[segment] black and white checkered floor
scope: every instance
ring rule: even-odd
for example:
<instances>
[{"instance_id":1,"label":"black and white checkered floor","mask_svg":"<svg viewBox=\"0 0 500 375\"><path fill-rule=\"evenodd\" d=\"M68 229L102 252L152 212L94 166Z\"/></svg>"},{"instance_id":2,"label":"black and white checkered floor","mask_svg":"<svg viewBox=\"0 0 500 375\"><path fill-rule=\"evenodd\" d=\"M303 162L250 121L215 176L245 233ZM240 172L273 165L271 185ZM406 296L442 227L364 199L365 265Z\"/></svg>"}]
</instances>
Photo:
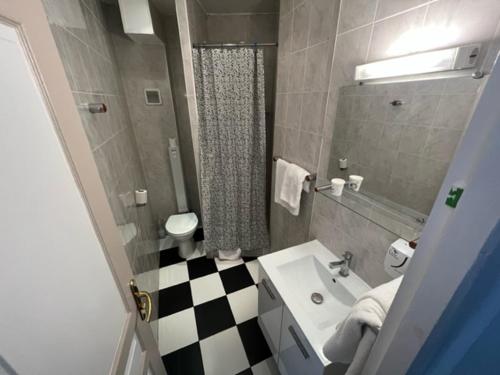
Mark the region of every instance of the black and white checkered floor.
<instances>
[{"instance_id":1,"label":"black and white checkered floor","mask_svg":"<svg viewBox=\"0 0 500 375\"><path fill-rule=\"evenodd\" d=\"M161 251L160 256L159 327L159 347L168 375L182 374L187 375L220 375L251 374L258 375L279 374L271 357L271 353L257 322L258 278L258 264L255 258L245 258L237 261L223 262L206 258L198 249L187 261L178 256L176 248Z\"/></svg>"}]
</instances>

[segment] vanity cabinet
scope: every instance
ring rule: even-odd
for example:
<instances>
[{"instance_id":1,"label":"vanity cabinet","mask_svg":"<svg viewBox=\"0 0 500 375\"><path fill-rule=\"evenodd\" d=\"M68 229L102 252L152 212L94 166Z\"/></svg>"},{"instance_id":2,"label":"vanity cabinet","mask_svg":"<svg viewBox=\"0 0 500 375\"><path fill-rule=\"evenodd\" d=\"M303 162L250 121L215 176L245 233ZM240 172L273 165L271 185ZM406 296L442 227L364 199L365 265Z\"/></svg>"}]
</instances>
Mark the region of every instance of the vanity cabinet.
<instances>
[{"instance_id":1,"label":"vanity cabinet","mask_svg":"<svg viewBox=\"0 0 500 375\"><path fill-rule=\"evenodd\" d=\"M259 275L260 279L258 291L258 322L262 330L277 365L279 361L279 354L281 327L282 320L283 302L279 294L267 275L262 268L260 268Z\"/></svg>"},{"instance_id":2,"label":"vanity cabinet","mask_svg":"<svg viewBox=\"0 0 500 375\"><path fill-rule=\"evenodd\" d=\"M278 367L280 371L281 375L293 375L320 374L324 374L324 368L320 360L311 346L289 310L285 304L283 311L283 316L282 320L279 359Z\"/></svg>"},{"instance_id":3,"label":"vanity cabinet","mask_svg":"<svg viewBox=\"0 0 500 375\"><path fill-rule=\"evenodd\" d=\"M260 278L258 297L258 321L277 365L280 371L281 375L305 375L324 374L324 367L307 340L305 336L289 310L284 303L280 295L264 270L261 267L259 272Z\"/></svg>"}]
</instances>

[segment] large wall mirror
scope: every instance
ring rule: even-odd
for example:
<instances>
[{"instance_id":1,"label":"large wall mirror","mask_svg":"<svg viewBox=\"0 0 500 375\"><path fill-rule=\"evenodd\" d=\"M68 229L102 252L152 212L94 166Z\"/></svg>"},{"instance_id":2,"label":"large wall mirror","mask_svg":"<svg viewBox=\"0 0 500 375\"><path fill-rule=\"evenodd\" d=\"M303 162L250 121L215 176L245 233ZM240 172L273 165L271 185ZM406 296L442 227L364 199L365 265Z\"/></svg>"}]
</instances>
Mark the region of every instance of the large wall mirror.
<instances>
[{"instance_id":1,"label":"large wall mirror","mask_svg":"<svg viewBox=\"0 0 500 375\"><path fill-rule=\"evenodd\" d=\"M368 84L344 87L340 89L328 170L328 179L338 177L348 180L349 174L362 175L364 179L359 193L370 198L371 202L380 202L396 211L409 215L419 221L424 220L429 213L446 173L455 150L468 124L484 80L467 77L425 80L379 84ZM339 159L347 158L347 169L340 169Z\"/></svg>"}]
</instances>

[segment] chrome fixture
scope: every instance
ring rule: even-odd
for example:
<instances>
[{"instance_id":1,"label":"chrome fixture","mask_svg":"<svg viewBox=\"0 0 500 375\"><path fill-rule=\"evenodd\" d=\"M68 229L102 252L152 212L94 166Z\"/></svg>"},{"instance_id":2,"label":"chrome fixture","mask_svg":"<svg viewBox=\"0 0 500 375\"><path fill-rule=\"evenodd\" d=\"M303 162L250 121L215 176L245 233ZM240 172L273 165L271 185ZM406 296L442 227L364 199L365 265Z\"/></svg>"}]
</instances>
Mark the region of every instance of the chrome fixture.
<instances>
[{"instance_id":1,"label":"chrome fixture","mask_svg":"<svg viewBox=\"0 0 500 375\"><path fill-rule=\"evenodd\" d=\"M312 181L316 180L316 174L309 174L311 175L307 175L305 178L306 181ZM289 162L280 156L273 156L273 161L275 162L279 159L281 159Z\"/></svg>"},{"instance_id":2,"label":"chrome fixture","mask_svg":"<svg viewBox=\"0 0 500 375\"><path fill-rule=\"evenodd\" d=\"M330 184L324 184L326 185L316 186L314 189L315 192L318 192L330 189L332 188L332 185ZM351 190L356 191L357 188L357 184L353 182L349 181L346 181L344 185L345 187L350 189Z\"/></svg>"},{"instance_id":3,"label":"chrome fixture","mask_svg":"<svg viewBox=\"0 0 500 375\"><path fill-rule=\"evenodd\" d=\"M193 48L231 48L252 47L277 47L279 43L248 43L242 42L240 43L195 43L193 44Z\"/></svg>"},{"instance_id":4,"label":"chrome fixture","mask_svg":"<svg viewBox=\"0 0 500 375\"><path fill-rule=\"evenodd\" d=\"M313 189L315 190L313 191L318 192L326 190L331 189L331 184L325 184L327 185L317 186Z\"/></svg>"},{"instance_id":5,"label":"chrome fixture","mask_svg":"<svg viewBox=\"0 0 500 375\"><path fill-rule=\"evenodd\" d=\"M107 111L107 107L105 103L82 103L78 105L79 110L80 109L87 110L91 113L95 114L96 113L106 113Z\"/></svg>"},{"instance_id":6,"label":"chrome fixture","mask_svg":"<svg viewBox=\"0 0 500 375\"><path fill-rule=\"evenodd\" d=\"M343 254L343 259L339 261L330 262L328 266L329 266L330 269L335 269L333 268L341 267L340 272L339 270L339 275L343 277L347 277L349 274L349 269L352 259L353 255L351 252L347 251Z\"/></svg>"},{"instance_id":7,"label":"chrome fixture","mask_svg":"<svg viewBox=\"0 0 500 375\"><path fill-rule=\"evenodd\" d=\"M324 298L321 293L314 292L313 294L312 292L311 298L312 302L319 305L320 304L322 304L324 300Z\"/></svg>"},{"instance_id":8,"label":"chrome fixture","mask_svg":"<svg viewBox=\"0 0 500 375\"><path fill-rule=\"evenodd\" d=\"M472 73L472 78L475 79L482 79L484 76L484 72L479 70Z\"/></svg>"}]
</instances>

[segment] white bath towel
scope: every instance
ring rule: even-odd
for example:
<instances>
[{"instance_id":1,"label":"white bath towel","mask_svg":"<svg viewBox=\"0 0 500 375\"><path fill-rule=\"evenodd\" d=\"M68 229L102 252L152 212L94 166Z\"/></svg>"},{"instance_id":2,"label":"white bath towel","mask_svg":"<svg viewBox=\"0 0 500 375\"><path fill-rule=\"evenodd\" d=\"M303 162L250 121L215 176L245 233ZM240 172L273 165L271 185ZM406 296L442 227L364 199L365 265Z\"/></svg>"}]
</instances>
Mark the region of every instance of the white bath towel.
<instances>
[{"instance_id":1,"label":"white bath towel","mask_svg":"<svg viewBox=\"0 0 500 375\"><path fill-rule=\"evenodd\" d=\"M352 307L349 314L337 327L336 331L330 339L325 344L323 350L324 355L333 363L337 362L351 365L345 375L355 375L361 372L370 352L377 335L386 317L393 300L402 280L402 276L379 286L366 293L359 298Z\"/></svg>"},{"instance_id":2,"label":"white bath towel","mask_svg":"<svg viewBox=\"0 0 500 375\"><path fill-rule=\"evenodd\" d=\"M282 205L287 208L290 213L295 216L299 215L300 207L301 194L304 187L305 177L309 175L309 172L302 168L294 164L288 164L285 170L283 178L279 197Z\"/></svg>"}]
</instances>

